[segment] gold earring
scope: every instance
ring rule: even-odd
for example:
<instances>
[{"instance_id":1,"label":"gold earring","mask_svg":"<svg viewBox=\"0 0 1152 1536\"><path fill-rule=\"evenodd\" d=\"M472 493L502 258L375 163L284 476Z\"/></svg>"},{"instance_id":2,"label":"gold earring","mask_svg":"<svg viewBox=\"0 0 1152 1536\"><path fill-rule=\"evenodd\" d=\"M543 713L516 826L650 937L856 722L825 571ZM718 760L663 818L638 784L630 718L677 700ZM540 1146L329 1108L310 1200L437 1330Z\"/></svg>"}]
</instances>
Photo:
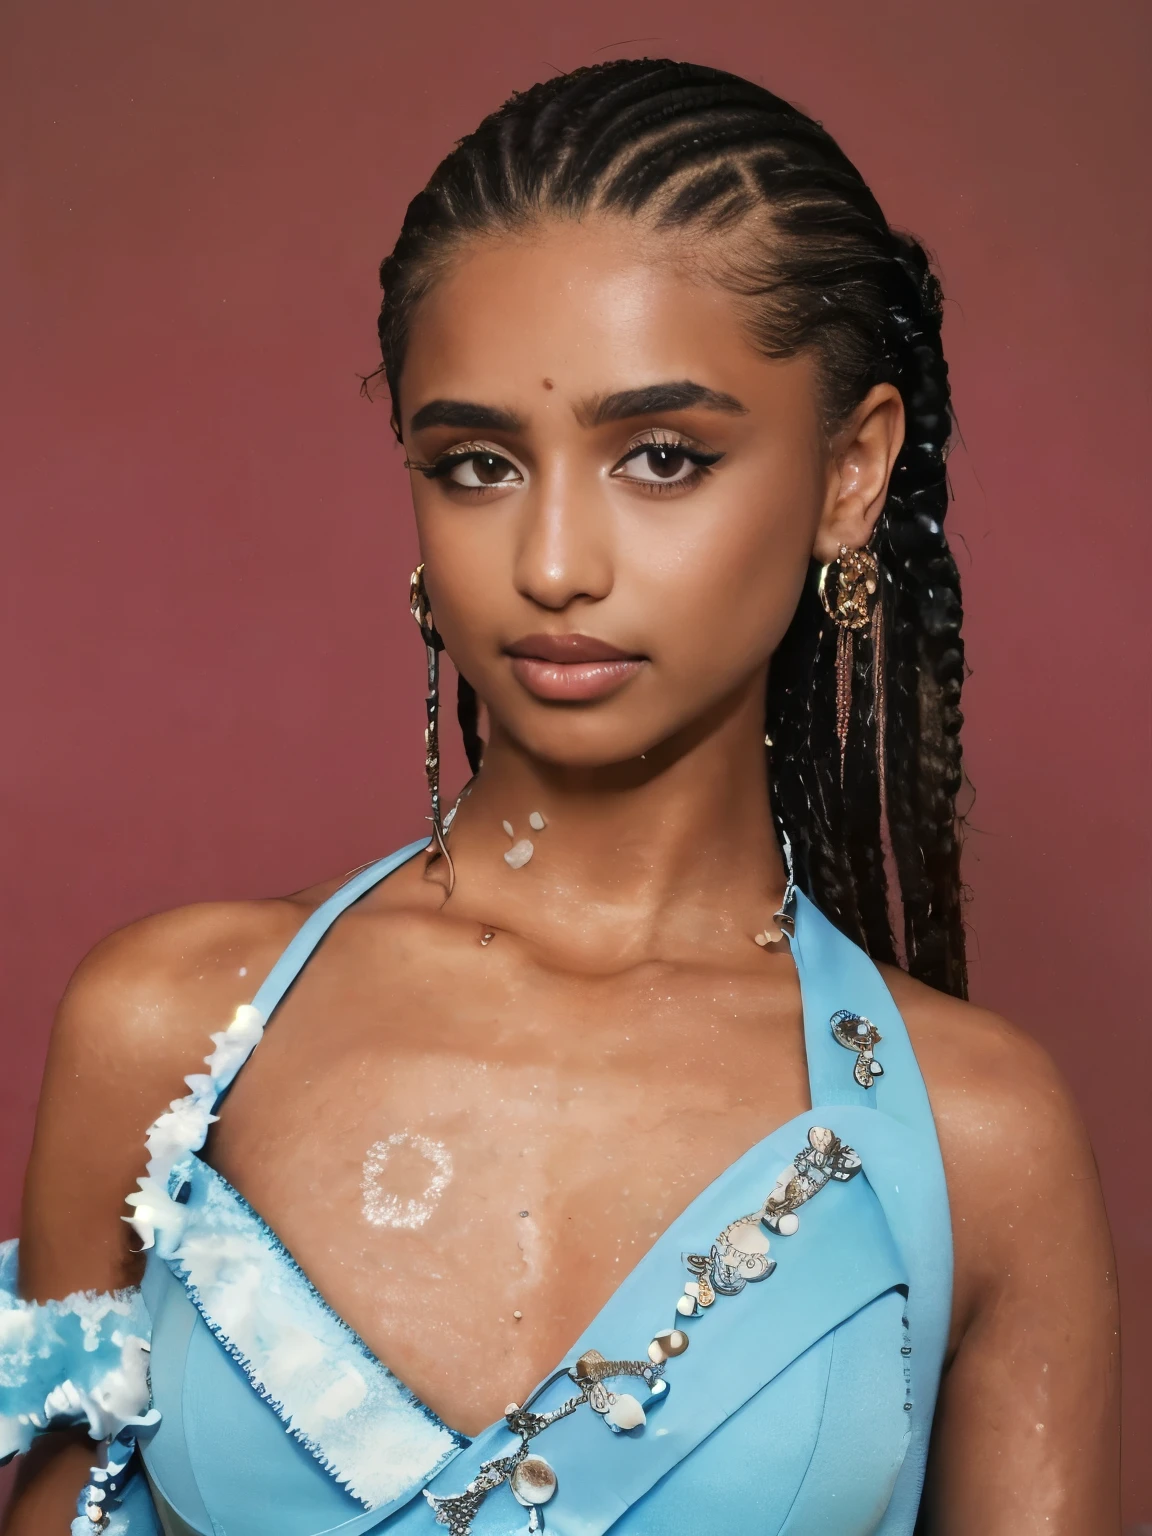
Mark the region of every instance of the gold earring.
<instances>
[{"instance_id":1,"label":"gold earring","mask_svg":"<svg viewBox=\"0 0 1152 1536\"><path fill-rule=\"evenodd\" d=\"M836 559L823 565L819 574L818 593L826 613L837 625L836 684L836 730L840 748L840 781L843 788L848 734L851 714L855 633L870 625L873 651L873 697L877 737L877 763L882 817L886 822L886 783L885 750L886 695L884 665L883 605L879 590L880 572L876 557L868 549L850 549L843 544ZM834 583L828 579L835 569Z\"/></svg>"},{"instance_id":2,"label":"gold earring","mask_svg":"<svg viewBox=\"0 0 1152 1536\"><path fill-rule=\"evenodd\" d=\"M449 875L448 894L452 894L455 879L454 866L447 847L440 806L438 721L439 717L439 654L444 644L434 626L424 583L424 567L421 563L411 574L409 604L411 613L418 625L426 647L427 675L425 746L425 770L429 793L433 836L437 849L445 859Z\"/></svg>"}]
</instances>

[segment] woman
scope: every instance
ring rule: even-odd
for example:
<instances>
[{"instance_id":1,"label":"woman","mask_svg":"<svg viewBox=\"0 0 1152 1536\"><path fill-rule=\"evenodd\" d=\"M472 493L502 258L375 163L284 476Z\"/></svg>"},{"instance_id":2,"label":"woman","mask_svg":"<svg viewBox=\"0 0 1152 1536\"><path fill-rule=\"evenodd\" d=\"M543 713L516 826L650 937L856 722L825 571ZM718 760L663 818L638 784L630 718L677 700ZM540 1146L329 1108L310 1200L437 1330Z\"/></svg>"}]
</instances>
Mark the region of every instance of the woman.
<instances>
[{"instance_id":1,"label":"woman","mask_svg":"<svg viewBox=\"0 0 1152 1536\"><path fill-rule=\"evenodd\" d=\"M59 1529L81 1491L76 1529L316 1536L318 1532L1055 1533L1117 1530L1115 1296L1102 1201L1076 1112L1044 1051L1004 1022L965 1003L956 801L962 668L957 572L942 531L950 418L940 294L923 249L891 228L855 169L818 125L763 89L710 68L626 60L565 75L511 99L440 165L382 267L383 376L408 457L423 563L412 584L428 665L432 837L342 880L282 900L202 906L159 915L106 939L82 964L56 1023L26 1198L1 1414L10 1444L24 1448L37 1428L88 1425L109 1464L92 1474L82 1426L37 1440L8 1525L10 1533ZM461 674L459 715L475 776L457 807L441 813L438 666L442 646Z\"/></svg>"}]
</instances>

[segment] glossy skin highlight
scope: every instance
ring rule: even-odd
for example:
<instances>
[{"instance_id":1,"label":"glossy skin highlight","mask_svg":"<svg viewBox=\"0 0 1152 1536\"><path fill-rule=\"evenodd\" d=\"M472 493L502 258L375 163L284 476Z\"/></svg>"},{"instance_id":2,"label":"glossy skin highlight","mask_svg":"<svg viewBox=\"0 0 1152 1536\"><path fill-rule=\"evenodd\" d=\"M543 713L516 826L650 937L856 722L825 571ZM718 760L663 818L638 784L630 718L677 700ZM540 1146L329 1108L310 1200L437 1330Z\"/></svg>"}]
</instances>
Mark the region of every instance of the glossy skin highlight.
<instances>
[{"instance_id":1,"label":"glossy skin highlight","mask_svg":"<svg viewBox=\"0 0 1152 1536\"><path fill-rule=\"evenodd\" d=\"M293 988L214 1128L208 1155L283 1237L325 1297L446 1421L474 1433L554 1366L639 1257L694 1195L765 1134L808 1107L798 983L784 944L766 953L752 942L780 898L784 879L765 792L762 696L769 661L794 609L808 561L867 542L903 432L899 397L880 387L832 434L821 419L814 359L768 362L751 349L735 302L701 277L685 251L625 225L588 222L465 247L419 309L400 387L404 437L431 606L450 653L488 706L486 763L450 834L458 882L449 899L441 861L416 859L346 914ZM923 1520L929 1536L1116 1536L1116 1313L1110 1246L1090 1150L1067 1090L1039 1045L1002 1020L887 971L931 1093L948 1174L956 1250L955 1310ZM199 906L151 918L109 938L82 964L60 1008L27 1186L22 1285L40 1298L136 1278L122 1202L143 1166L143 1133L308 913L340 880L281 900ZM418 1138L445 1147L455 1172L422 1225L396 1230L363 1219L362 1174L368 1149L402 1131L411 1141L388 1162L390 1196L417 1200L429 1181ZM637 664L601 692L549 691L514 652L575 634L608 644ZM88 1458L72 1441L39 1453L7 1529L22 1536L65 1519ZM603 420L603 401L687 380L741 408L707 401ZM673 443L716 458L685 489L651 491L636 476L677 479ZM509 870L504 819L521 835L535 809L548 820L527 867ZM448 419L437 401L484 408L488 425ZM454 482L425 468L471 449Z\"/></svg>"}]
</instances>

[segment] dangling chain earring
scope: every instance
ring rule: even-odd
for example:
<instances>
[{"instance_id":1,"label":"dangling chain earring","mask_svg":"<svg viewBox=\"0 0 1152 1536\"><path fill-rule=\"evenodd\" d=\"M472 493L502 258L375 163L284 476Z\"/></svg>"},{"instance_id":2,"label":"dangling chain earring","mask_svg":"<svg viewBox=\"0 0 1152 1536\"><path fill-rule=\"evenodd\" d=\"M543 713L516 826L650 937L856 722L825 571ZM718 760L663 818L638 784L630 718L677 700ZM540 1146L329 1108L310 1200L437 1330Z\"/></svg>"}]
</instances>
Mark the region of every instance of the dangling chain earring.
<instances>
[{"instance_id":1,"label":"dangling chain earring","mask_svg":"<svg viewBox=\"0 0 1152 1536\"><path fill-rule=\"evenodd\" d=\"M838 557L821 568L817 590L824 609L837 626L836 685L836 728L840 749L840 783L844 784L846 750L851 714L855 633L871 624L873 703L876 725L876 750L882 822L887 821L886 768L886 704L883 605L879 592L879 565L874 555L867 549L850 549L842 544ZM835 567L835 583L829 583L829 575Z\"/></svg>"},{"instance_id":2,"label":"dangling chain earring","mask_svg":"<svg viewBox=\"0 0 1152 1536\"><path fill-rule=\"evenodd\" d=\"M439 711L439 654L443 647L443 642L433 623L423 579L424 567L421 563L412 573L410 587L410 610L420 629L426 648L427 664L426 727L424 735L425 745L425 769L431 804L431 820L435 844L446 862L449 877L448 894L452 894L455 881L454 864L447 848L440 804L438 723Z\"/></svg>"}]
</instances>

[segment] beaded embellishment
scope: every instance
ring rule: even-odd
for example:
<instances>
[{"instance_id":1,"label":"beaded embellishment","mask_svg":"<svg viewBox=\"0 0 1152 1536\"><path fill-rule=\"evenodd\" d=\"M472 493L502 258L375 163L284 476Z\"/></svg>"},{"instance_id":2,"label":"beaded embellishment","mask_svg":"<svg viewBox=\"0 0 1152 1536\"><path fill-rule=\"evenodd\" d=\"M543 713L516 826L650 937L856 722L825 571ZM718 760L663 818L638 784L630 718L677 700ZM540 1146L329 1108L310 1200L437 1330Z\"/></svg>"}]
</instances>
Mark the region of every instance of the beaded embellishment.
<instances>
[{"instance_id":1,"label":"beaded embellishment","mask_svg":"<svg viewBox=\"0 0 1152 1536\"><path fill-rule=\"evenodd\" d=\"M548 1426L586 1404L617 1434L639 1430L646 1424L647 1412L669 1396L666 1364L689 1349L690 1335L679 1326L658 1331L650 1342L645 1360L609 1360L590 1348L572 1366L555 1372L524 1405L510 1404L505 1415L508 1429L522 1441L510 1454L483 1462L477 1475L461 1494L442 1496L423 1491L438 1523L448 1528L451 1536L471 1536L473 1517L490 1493L507 1481L516 1500L529 1510L527 1532L543 1530L542 1506L557 1493L556 1474L544 1458L529 1452L530 1442ZM674 1307L679 1318L693 1317L713 1305L718 1295L735 1296L750 1283L766 1280L777 1267L766 1231L787 1238L800 1227L796 1211L831 1181L846 1182L861 1171L861 1159L828 1128L811 1127L805 1147L779 1177L759 1209L727 1225L706 1254L689 1254L684 1258L690 1277ZM566 1375L578 1391L550 1413L532 1413L531 1402ZM620 1380L629 1380L636 1391L616 1390Z\"/></svg>"},{"instance_id":2,"label":"beaded embellishment","mask_svg":"<svg viewBox=\"0 0 1152 1536\"><path fill-rule=\"evenodd\" d=\"M831 1031L839 1044L857 1053L853 1076L863 1089L871 1089L875 1078L883 1075L883 1066L875 1059L874 1048L882 1039L881 1034L869 1020L850 1010L844 1009L833 1014L830 1020Z\"/></svg>"}]
</instances>

